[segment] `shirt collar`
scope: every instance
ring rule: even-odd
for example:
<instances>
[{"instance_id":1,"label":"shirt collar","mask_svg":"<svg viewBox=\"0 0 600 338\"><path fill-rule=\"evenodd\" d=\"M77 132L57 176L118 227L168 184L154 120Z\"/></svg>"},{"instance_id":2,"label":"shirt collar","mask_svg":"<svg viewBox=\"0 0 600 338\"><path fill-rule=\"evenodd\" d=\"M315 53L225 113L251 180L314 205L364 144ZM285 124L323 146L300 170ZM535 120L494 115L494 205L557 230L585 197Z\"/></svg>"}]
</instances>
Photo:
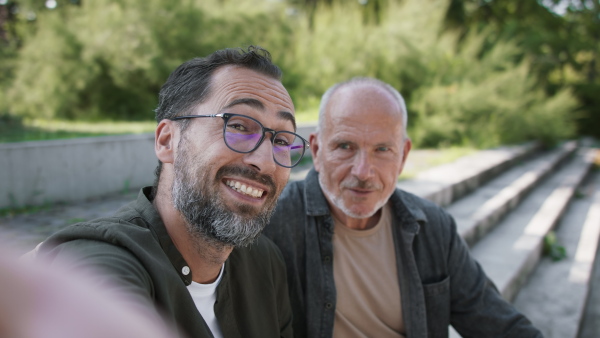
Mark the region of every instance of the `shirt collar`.
<instances>
[{"instance_id":1,"label":"shirt collar","mask_svg":"<svg viewBox=\"0 0 600 338\"><path fill-rule=\"evenodd\" d=\"M192 282L192 274L189 266L181 254L177 249L170 237L162 220L158 212L151 202L150 195L152 187L145 187L141 189L136 202L136 209L144 220L145 220L154 237L159 241L161 247L186 286Z\"/></svg>"}]
</instances>

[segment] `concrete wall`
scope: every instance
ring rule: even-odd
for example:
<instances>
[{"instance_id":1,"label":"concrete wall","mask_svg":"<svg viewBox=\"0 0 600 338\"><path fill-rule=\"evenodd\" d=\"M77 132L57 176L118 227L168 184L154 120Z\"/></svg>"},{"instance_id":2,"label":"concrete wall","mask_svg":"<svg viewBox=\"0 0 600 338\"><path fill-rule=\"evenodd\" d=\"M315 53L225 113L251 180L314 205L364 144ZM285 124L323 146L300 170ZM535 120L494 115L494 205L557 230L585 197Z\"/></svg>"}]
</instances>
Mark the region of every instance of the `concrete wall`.
<instances>
[{"instance_id":1,"label":"concrete wall","mask_svg":"<svg viewBox=\"0 0 600 338\"><path fill-rule=\"evenodd\" d=\"M153 171L157 163L154 151L154 133L148 134L114 136L0 144L0 208L39 205L47 203L72 202L117 192L127 188L138 188L142 186L152 184L154 178Z\"/></svg>"},{"instance_id":2,"label":"concrete wall","mask_svg":"<svg viewBox=\"0 0 600 338\"><path fill-rule=\"evenodd\" d=\"M0 144L0 208L39 205L47 203L73 202L114 193L128 189L137 189L143 186L152 184L154 179L154 170L158 162L154 153L154 134L145 134L28 142ZM307 139L316 126L312 124L298 126L298 133Z\"/></svg>"}]
</instances>

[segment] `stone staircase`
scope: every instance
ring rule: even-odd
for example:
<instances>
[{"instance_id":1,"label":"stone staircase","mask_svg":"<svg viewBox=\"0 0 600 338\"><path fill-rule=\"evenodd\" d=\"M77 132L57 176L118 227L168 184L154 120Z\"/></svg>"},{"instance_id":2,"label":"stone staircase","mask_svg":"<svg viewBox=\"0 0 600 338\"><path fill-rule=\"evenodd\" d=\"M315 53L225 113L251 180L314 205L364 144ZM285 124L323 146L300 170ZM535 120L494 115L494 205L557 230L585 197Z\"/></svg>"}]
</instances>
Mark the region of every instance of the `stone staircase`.
<instances>
[{"instance_id":1,"label":"stone staircase","mask_svg":"<svg viewBox=\"0 0 600 338\"><path fill-rule=\"evenodd\" d=\"M592 277L600 232L600 172L594 168L593 161L600 159L600 151L590 147L589 141L570 141L550 150L544 150L536 143L482 151L424 172L413 179L398 182L399 187L442 205L454 216L459 232L470 247L473 254L505 298L510 301L538 327L546 337L575 337L584 338L600 336L598 317L583 319L600 306L599 302L587 301L595 281ZM566 257L556 262L543 255L545 240L552 240L556 248L565 249ZM450 337L461 337L454 330L450 329ZM586 306L596 308L586 310Z\"/></svg>"},{"instance_id":2,"label":"stone staircase","mask_svg":"<svg viewBox=\"0 0 600 338\"><path fill-rule=\"evenodd\" d=\"M572 337L585 338L600 337L600 259L597 251L600 232L600 170L594 169L592 156L600 164L600 150L592 148L587 141L578 142L572 141L546 151L537 143L481 151L423 172L413 179L399 181L399 187L442 205L455 217L459 232L471 248L473 254L506 299L510 301L542 331L545 337ZM136 197L132 195L121 195L101 201L97 200L75 205L63 206L33 214L0 219L0 227L4 238L20 245L23 250L29 250L49 234L75 220L88 219L110 215L119 207ZM565 249L567 257L556 262L543 255L544 240L549 235L555 235L557 245ZM292 169L291 180L302 179L311 165ZM460 337L451 328L450 337Z\"/></svg>"}]
</instances>

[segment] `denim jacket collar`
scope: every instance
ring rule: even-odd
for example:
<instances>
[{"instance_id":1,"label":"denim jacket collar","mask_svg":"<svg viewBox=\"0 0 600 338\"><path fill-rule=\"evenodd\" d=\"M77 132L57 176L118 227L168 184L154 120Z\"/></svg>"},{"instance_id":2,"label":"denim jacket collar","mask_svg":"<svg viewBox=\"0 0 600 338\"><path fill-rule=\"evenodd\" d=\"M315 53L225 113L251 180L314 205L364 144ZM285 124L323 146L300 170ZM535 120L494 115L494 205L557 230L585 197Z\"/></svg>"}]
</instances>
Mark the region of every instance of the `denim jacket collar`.
<instances>
[{"instance_id":1,"label":"denim jacket collar","mask_svg":"<svg viewBox=\"0 0 600 338\"><path fill-rule=\"evenodd\" d=\"M321 189L318 177L319 173L313 167L306 176L305 181L304 190L305 188L305 199L306 211L308 216L323 216L331 214L329 208L328 203Z\"/></svg>"}]
</instances>

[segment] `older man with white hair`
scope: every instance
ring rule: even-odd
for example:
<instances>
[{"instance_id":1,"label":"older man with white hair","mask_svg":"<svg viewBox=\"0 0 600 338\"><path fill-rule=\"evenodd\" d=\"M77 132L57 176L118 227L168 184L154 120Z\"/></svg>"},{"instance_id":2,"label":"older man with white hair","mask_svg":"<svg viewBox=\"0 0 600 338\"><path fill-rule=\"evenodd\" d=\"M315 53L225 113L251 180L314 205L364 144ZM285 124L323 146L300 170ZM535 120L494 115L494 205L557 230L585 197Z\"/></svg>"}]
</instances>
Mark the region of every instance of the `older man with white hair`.
<instances>
[{"instance_id":1,"label":"older man with white hair","mask_svg":"<svg viewBox=\"0 0 600 338\"><path fill-rule=\"evenodd\" d=\"M296 337L447 337L450 324L465 337L541 337L540 332L522 315L503 299L477 262L472 258L466 245L457 232L453 218L439 206L397 188L396 184L411 148L411 142L407 135L407 111L402 96L390 85L372 78L357 78L332 86L323 96L317 131L310 136L314 167L304 180L289 184L281 195L273 217L265 232L280 248L286 261L290 298L294 315L294 331Z\"/></svg>"}]
</instances>

